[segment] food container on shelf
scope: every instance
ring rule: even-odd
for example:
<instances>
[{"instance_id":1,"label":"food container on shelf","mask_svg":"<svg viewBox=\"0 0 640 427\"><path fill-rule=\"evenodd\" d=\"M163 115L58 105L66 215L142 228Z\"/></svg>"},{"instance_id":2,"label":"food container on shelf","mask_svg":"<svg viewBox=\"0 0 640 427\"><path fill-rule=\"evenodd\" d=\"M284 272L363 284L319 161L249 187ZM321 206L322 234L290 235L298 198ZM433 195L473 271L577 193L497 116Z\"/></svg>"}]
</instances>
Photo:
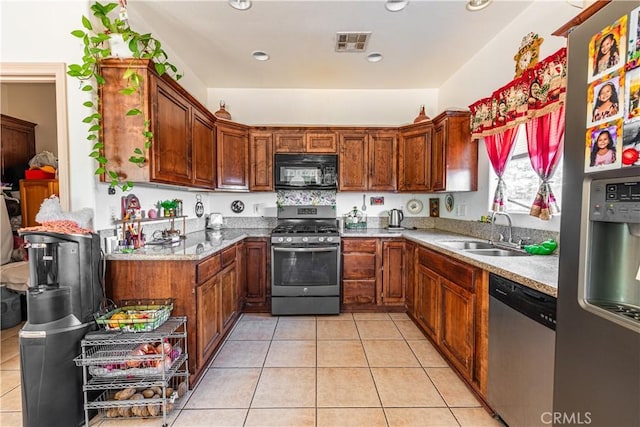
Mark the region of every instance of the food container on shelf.
<instances>
[{"instance_id":1,"label":"food container on shelf","mask_svg":"<svg viewBox=\"0 0 640 427\"><path fill-rule=\"evenodd\" d=\"M125 332L149 332L154 330L163 324L170 316L173 306L173 299L152 300L148 299L136 300L125 300L121 301L120 306L110 306L94 315L97 324L101 327L107 330L115 330Z\"/></svg>"}]
</instances>

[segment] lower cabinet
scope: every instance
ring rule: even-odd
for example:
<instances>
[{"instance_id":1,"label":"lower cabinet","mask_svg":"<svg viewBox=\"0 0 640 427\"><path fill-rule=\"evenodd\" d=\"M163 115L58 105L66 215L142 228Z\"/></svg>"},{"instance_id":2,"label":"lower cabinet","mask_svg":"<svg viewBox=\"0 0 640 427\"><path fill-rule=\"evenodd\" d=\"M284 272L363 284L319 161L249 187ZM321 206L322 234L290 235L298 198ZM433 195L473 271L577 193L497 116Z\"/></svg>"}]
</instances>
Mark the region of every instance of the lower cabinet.
<instances>
[{"instance_id":1,"label":"lower cabinet","mask_svg":"<svg viewBox=\"0 0 640 427\"><path fill-rule=\"evenodd\" d=\"M260 312L270 312L270 259L269 242L267 238L247 238L244 243L244 251L245 273L242 291L243 302L242 307L243 311Z\"/></svg>"},{"instance_id":2,"label":"lower cabinet","mask_svg":"<svg viewBox=\"0 0 640 427\"><path fill-rule=\"evenodd\" d=\"M116 302L127 299L153 298L157 299L174 298L173 316L187 316L188 348L195 357L189 359L190 384L194 384L204 372L208 363L225 335L231 329L239 314L239 285L236 259L237 245L234 245L199 261L150 260L146 261L111 260L107 262L106 281L106 296Z\"/></svg>"},{"instance_id":3,"label":"lower cabinet","mask_svg":"<svg viewBox=\"0 0 640 427\"><path fill-rule=\"evenodd\" d=\"M488 273L480 269L422 247L417 247L415 274L413 281L413 309L409 313L420 327L458 371L480 395L486 396L486 379L488 324L487 320L488 306Z\"/></svg>"},{"instance_id":4,"label":"lower cabinet","mask_svg":"<svg viewBox=\"0 0 640 427\"><path fill-rule=\"evenodd\" d=\"M395 310L404 308L406 296L406 256L404 239L355 238L342 238L342 307L346 310L373 310L382 307Z\"/></svg>"},{"instance_id":5,"label":"lower cabinet","mask_svg":"<svg viewBox=\"0 0 640 427\"><path fill-rule=\"evenodd\" d=\"M53 195L59 195L59 184L57 179L45 179L41 180L20 180L19 184L20 192L20 200L22 219L22 227L30 227L39 225L35 218L39 211L43 201Z\"/></svg>"}]
</instances>

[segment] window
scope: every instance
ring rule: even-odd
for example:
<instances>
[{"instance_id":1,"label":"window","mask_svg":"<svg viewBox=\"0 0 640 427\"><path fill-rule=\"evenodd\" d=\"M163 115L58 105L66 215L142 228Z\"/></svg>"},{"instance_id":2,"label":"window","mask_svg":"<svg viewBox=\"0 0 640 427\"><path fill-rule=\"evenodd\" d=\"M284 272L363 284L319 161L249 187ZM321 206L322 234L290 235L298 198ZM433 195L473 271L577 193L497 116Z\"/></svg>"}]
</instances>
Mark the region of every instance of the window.
<instances>
[{"instance_id":1,"label":"window","mask_svg":"<svg viewBox=\"0 0 640 427\"><path fill-rule=\"evenodd\" d=\"M503 178L507 189L507 211L514 213L529 213L532 204L541 182L538 176L533 169L528 155L525 125L521 123L518 133L513 153L511 159L507 165ZM562 191L563 158L561 158L552 177L549 182L556 198L558 206L560 206ZM497 183L497 177L490 166L491 186L491 192L490 197L493 198L493 192Z\"/></svg>"}]
</instances>

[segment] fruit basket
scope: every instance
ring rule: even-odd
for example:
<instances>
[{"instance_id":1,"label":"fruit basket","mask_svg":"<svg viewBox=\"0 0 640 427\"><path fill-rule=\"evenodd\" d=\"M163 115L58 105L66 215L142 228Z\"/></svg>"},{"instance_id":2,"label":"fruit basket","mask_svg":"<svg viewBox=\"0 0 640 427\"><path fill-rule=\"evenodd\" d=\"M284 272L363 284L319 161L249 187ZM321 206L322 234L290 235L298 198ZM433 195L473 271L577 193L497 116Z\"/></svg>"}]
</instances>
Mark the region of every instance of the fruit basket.
<instances>
[{"instance_id":1,"label":"fruit basket","mask_svg":"<svg viewBox=\"0 0 640 427\"><path fill-rule=\"evenodd\" d=\"M112 305L99 312L94 315L97 324L101 327L107 330L126 332L149 332L154 330L160 326L170 317L173 307L173 299L152 300L147 299L143 300L125 300L120 302L120 307Z\"/></svg>"}]
</instances>

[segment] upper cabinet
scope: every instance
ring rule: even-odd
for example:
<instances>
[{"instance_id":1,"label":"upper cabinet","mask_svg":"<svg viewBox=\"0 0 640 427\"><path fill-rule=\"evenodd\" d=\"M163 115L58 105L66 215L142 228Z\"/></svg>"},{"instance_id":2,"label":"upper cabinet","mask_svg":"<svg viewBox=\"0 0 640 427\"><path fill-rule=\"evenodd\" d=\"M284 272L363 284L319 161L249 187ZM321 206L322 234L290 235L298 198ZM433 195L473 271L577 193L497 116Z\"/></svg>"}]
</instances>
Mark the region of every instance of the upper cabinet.
<instances>
[{"instance_id":1,"label":"upper cabinet","mask_svg":"<svg viewBox=\"0 0 640 427\"><path fill-rule=\"evenodd\" d=\"M337 151L337 137L336 132L329 130L321 129L311 129L307 130L303 128L294 128L290 129L279 129L274 132L275 153L304 153L327 154L335 154Z\"/></svg>"},{"instance_id":2,"label":"upper cabinet","mask_svg":"<svg viewBox=\"0 0 640 427\"><path fill-rule=\"evenodd\" d=\"M158 76L149 60L124 61L117 59L107 59L99 64L106 84L100 87L102 124L103 154L108 160L107 168L114 171L122 178L134 182L151 182L214 189L216 184L215 167L215 139L213 115L169 76ZM149 120L153 138L147 162L141 166L128 161L136 148L144 148L144 124L142 115L127 116L126 112L133 108L140 108ZM136 96L123 96L120 92L127 83L122 78L123 71L131 66L143 79L141 100Z\"/></svg>"},{"instance_id":3,"label":"upper cabinet","mask_svg":"<svg viewBox=\"0 0 640 427\"><path fill-rule=\"evenodd\" d=\"M433 191L477 191L478 150L478 142L471 140L470 125L470 113L466 111L446 111L435 117L432 144L432 161L431 178Z\"/></svg>"},{"instance_id":4,"label":"upper cabinet","mask_svg":"<svg viewBox=\"0 0 640 427\"><path fill-rule=\"evenodd\" d=\"M339 191L364 191L368 190L385 191L396 191L396 178L397 164L396 159L397 141L396 132L392 130L344 130L339 132Z\"/></svg>"},{"instance_id":5,"label":"upper cabinet","mask_svg":"<svg viewBox=\"0 0 640 427\"><path fill-rule=\"evenodd\" d=\"M249 190L249 156L248 127L231 122L223 121L216 122L217 168L217 188L225 190Z\"/></svg>"},{"instance_id":6,"label":"upper cabinet","mask_svg":"<svg viewBox=\"0 0 640 427\"><path fill-rule=\"evenodd\" d=\"M420 192L431 191L431 150L433 127L431 121L401 128L398 155L398 167L399 171L398 180L398 190L403 191Z\"/></svg>"},{"instance_id":7,"label":"upper cabinet","mask_svg":"<svg viewBox=\"0 0 640 427\"><path fill-rule=\"evenodd\" d=\"M273 191L273 133L268 131L252 130L250 131L249 144L249 174L250 178L249 183L249 191Z\"/></svg>"}]
</instances>

